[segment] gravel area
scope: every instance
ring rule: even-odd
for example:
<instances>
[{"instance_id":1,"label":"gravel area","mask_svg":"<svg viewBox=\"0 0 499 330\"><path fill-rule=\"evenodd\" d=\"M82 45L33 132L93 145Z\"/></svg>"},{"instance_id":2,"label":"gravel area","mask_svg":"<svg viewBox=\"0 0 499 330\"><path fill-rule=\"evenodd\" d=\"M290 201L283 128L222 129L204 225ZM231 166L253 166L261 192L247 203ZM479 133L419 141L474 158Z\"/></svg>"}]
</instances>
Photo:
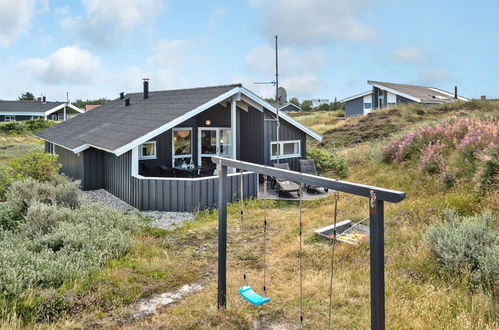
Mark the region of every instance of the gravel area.
<instances>
[{"instance_id":1,"label":"gravel area","mask_svg":"<svg viewBox=\"0 0 499 330\"><path fill-rule=\"evenodd\" d=\"M110 208L123 212L135 212L139 213L143 216L151 219L150 226L167 230L171 230L181 225L186 221L193 220L194 216L191 212L175 212L153 211L141 211L121 200L115 196L103 189L98 190L88 191L81 191L81 199L90 202L97 203Z\"/></svg>"}]
</instances>

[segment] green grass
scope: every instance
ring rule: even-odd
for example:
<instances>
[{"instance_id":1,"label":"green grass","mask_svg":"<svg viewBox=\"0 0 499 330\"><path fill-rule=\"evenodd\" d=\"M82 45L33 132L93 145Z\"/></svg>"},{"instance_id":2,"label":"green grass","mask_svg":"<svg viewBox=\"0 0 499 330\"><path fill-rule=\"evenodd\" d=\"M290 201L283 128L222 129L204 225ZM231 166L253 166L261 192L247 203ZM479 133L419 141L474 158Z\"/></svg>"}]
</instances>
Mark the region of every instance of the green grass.
<instances>
[{"instance_id":1,"label":"green grass","mask_svg":"<svg viewBox=\"0 0 499 330\"><path fill-rule=\"evenodd\" d=\"M43 141L37 138L31 136L29 137L4 137L0 136L0 166L5 166L11 158L17 157L32 151L44 151L44 146Z\"/></svg>"}]
</instances>

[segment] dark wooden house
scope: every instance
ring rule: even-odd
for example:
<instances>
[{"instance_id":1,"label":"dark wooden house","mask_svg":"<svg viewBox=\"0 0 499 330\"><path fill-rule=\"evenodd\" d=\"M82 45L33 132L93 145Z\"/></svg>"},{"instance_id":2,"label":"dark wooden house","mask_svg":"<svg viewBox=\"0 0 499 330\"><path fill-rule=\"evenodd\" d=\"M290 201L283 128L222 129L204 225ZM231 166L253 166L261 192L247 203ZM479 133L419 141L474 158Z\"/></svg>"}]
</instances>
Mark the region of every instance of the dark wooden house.
<instances>
[{"instance_id":1,"label":"dark wooden house","mask_svg":"<svg viewBox=\"0 0 499 330\"><path fill-rule=\"evenodd\" d=\"M321 136L284 114L280 114L279 144L277 144L275 108L253 93L239 84L198 88L149 92L149 83L145 80L143 93L120 94L119 98L42 132L37 135L46 141L46 151L57 154L62 165L62 172L80 182L83 190L104 189L128 203L142 210L189 211L216 206L218 198L218 179L216 166L210 160L214 154L255 163L269 165L276 161L278 149L280 162L289 162L291 169L298 170L298 160L305 157L307 136L321 141ZM245 198L258 195L258 176L247 172L243 177ZM229 201L239 197L239 175L232 172Z\"/></svg>"}]
</instances>

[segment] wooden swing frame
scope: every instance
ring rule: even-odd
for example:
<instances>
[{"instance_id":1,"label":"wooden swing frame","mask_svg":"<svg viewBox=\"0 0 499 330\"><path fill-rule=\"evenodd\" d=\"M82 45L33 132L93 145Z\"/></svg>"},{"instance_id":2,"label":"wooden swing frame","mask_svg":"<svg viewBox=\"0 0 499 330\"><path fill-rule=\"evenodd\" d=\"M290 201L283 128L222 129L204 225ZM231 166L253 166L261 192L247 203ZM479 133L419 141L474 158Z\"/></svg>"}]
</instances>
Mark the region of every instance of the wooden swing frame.
<instances>
[{"instance_id":1,"label":"wooden swing frame","mask_svg":"<svg viewBox=\"0 0 499 330\"><path fill-rule=\"evenodd\" d=\"M385 292L384 269L384 202L398 203L406 197L405 192L392 190L366 185L337 180L308 174L285 170L223 157L215 156L211 160L218 165L219 181L219 193L218 208L219 212L218 229L218 292L217 303L218 309L226 309L227 285L227 210L229 183L227 176L228 167L257 173L263 175L296 182L308 185L321 187L358 196L367 197L369 201L370 233L370 276L371 310L371 329L380 330L385 329Z\"/></svg>"}]
</instances>

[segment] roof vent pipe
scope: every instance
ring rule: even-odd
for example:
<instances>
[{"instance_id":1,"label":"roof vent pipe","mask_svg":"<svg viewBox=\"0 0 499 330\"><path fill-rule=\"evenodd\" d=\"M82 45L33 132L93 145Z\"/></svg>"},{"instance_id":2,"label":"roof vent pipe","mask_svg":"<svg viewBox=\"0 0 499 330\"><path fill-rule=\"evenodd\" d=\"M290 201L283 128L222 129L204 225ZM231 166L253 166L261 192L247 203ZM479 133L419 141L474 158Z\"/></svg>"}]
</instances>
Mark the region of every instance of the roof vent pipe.
<instances>
[{"instance_id":1,"label":"roof vent pipe","mask_svg":"<svg viewBox=\"0 0 499 330\"><path fill-rule=\"evenodd\" d=\"M124 92L120 92L120 99L123 100L124 98Z\"/></svg>"},{"instance_id":2,"label":"roof vent pipe","mask_svg":"<svg viewBox=\"0 0 499 330\"><path fill-rule=\"evenodd\" d=\"M42 102L45 103L46 103L46 96L43 96L42 98Z\"/></svg>"},{"instance_id":3,"label":"roof vent pipe","mask_svg":"<svg viewBox=\"0 0 499 330\"><path fill-rule=\"evenodd\" d=\"M455 86L454 89L454 98L457 99L458 99L458 95L457 86Z\"/></svg>"},{"instance_id":4,"label":"roof vent pipe","mask_svg":"<svg viewBox=\"0 0 499 330\"><path fill-rule=\"evenodd\" d=\"M143 98L144 100L148 98L149 96L149 78L144 78L143 81Z\"/></svg>"},{"instance_id":5,"label":"roof vent pipe","mask_svg":"<svg viewBox=\"0 0 499 330\"><path fill-rule=\"evenodd\" d=\"M128 98L126 99L125 100L125 106L129 106L130 104L130 99Z\"/></svg>"}]
</instances>

